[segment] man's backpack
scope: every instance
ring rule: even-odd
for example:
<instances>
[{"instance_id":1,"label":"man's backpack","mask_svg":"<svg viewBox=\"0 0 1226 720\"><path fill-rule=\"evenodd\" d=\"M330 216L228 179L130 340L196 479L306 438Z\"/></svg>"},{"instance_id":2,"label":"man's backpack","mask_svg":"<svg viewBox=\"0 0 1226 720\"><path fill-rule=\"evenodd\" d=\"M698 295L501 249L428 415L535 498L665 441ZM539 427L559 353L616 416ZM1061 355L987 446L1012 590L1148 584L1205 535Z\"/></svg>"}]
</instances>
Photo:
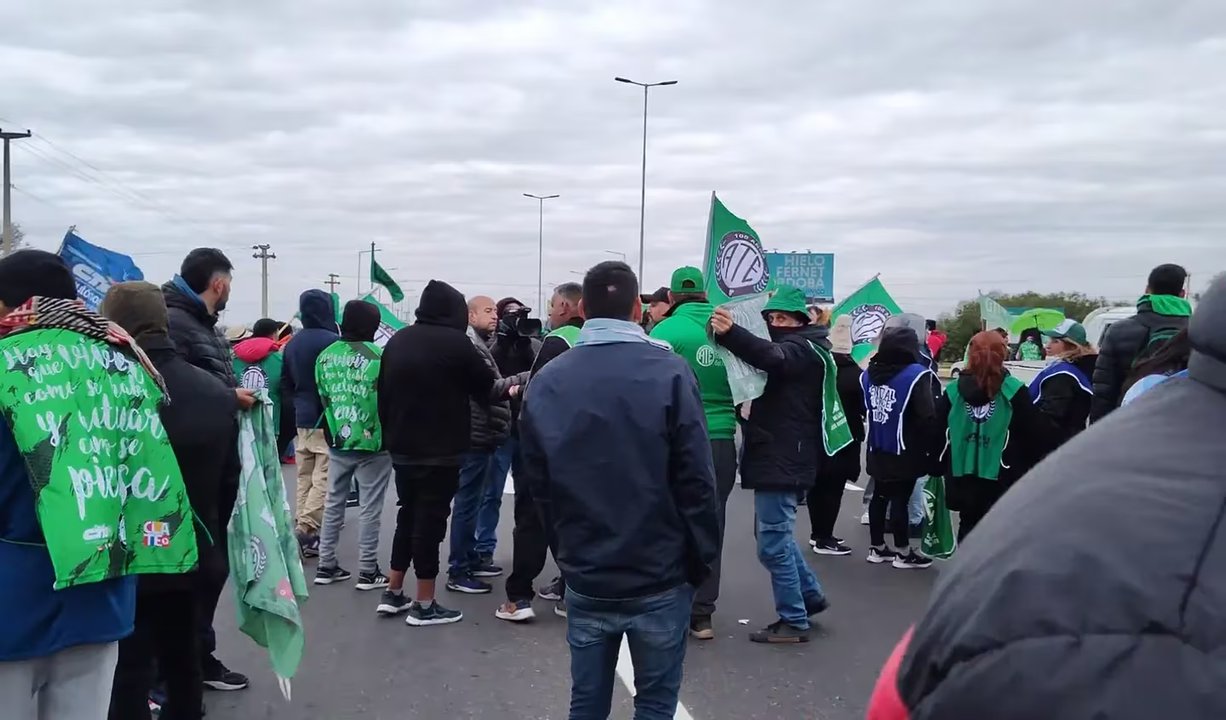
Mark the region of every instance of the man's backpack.
<instances>
[{"instance_id":1,"label":"man's backpack","mask_svg":"<svg viewBox=\"0 0 1226 720\"><path fill-rule=\"evenodd\" d=\"M1139 321L1147 328L1148 334L1145 342L1134 356L1129 369L1134 369L1161 351L1173 337L1184 328L1165 324L1166 321L1160 316L1154 318L1148 317L1138 317Z\"/></svg>"}]
</instances>

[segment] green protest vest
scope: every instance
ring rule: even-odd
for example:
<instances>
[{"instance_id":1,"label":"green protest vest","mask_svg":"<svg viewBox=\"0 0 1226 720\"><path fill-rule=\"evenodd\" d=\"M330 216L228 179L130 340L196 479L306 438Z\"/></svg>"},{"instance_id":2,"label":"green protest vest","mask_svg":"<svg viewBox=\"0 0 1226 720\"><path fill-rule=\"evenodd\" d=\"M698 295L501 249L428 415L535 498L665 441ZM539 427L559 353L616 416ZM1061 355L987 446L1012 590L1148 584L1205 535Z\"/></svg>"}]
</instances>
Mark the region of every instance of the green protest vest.
<instances>
[{"instance_id":1,"label":"green protest vest","mask_svg":"<svg viewBox=\"0 0 1226 720\"><path fill-rule=\"evenodd\" d=\"M950 384L946 390L951 402L949 418L949 437L952 477L972 476L992 480L998 480L1003 454L1009 439L1009 428L1012 416L1011 400L1017 392L1025 387L1021 381L1011 375L1007 375L999 393L990 403L979 406L969 406L961 396L955 382Z\"/></svg>"},{"instance_id":2,"label":"green protest vest","mask_svg":"<svg viewBox=\"0 0 1226 720\"><path fill-rule=\"evenodd\" d=\"M55 589L140 573L184 573L197 567L197 548L192 512L180 470L158 412L165 397L155 381L134 358L114 346L68 330L42 329L16 333L0 340L4 372L0 374L0 414L11 429L24 458L35 495L35 508L55 573Z\"/></svg>"},{"instance_id":3,"label":"green protest vest","mask_svg":"<svg viewBox=\"0 0 1226 720\"><path fill-rule=\"evenodd\" d=\"M346 451L379 452L383 447L382 428L379 420L376 388L381 362L381 349L373 343L337 341L326 348L318 357L315 369L316 382L334 448Z\"/></svg>"},{"instance_id":4,"label":"green protest vest","mask_svg":"<svg viewBox=\"0 0 1226 720\"><path fill-rule=\"evenodd\" d=\"M567 343L568 347L573 348L579 338L581 330L577 327L572 325L565 325L550 332L546 337L559 337Z\"/></svg>"},{"instance_id":5,"label":"green protest vest","mask_svg":"<svg viewBox=\"0 0 1226 720\"><path fill-rule=\"evenodd\" d=\"M281 389L284 360L282 352L277 351L270 354L263 360L258 363L248 363L236 358L233 361L234 372L239 382L239 387L255 391L266 390L272 403L273 427L279 428L282 408Z\"/></svg>"}]
</instances>

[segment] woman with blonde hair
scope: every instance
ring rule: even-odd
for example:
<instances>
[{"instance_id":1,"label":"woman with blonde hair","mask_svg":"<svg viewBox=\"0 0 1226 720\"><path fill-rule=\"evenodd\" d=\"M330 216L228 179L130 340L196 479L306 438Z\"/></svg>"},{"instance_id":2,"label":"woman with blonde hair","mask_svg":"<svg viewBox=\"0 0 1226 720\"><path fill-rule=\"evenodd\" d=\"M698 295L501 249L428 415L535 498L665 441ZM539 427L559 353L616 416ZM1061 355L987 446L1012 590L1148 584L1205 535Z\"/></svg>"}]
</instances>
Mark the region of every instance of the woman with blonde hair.
<instances>
[{"instance_id":1,"label":"woman with blonde hair","mask_svg":"<svg viewBox=\"0 0 1226 720\"><path fill-rule=\"evenodd\" d=\"M1036 376L1027 389L1034 405L1054 427L1054 449L1086 428L1093 396L1092 377L1098 355L1088 341L1084 326L1071 320L1066 320L1048 333L1047 354L1053 361Z\"/></svg>"}]
</instances>

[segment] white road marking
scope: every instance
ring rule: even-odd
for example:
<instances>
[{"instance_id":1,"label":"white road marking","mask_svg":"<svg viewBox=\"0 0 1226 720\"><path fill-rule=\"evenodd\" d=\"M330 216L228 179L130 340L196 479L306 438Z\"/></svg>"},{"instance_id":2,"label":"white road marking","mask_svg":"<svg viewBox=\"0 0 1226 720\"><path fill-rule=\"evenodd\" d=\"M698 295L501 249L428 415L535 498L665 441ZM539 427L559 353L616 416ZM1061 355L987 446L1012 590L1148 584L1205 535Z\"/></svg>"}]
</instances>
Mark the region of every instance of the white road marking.
<instances>
[{"instance_id":1,"label":"white road marking","mask_svg":"<svg viewBox=\"0 0 1226 720\"><path fill-rule=\"evenodd\" d=\"M616 666L616 673L633 697L635 694L634 673L632 659L626 638L623 637ZM695 720L679 699L673 720Z\"/></svg>"}]
</instances>

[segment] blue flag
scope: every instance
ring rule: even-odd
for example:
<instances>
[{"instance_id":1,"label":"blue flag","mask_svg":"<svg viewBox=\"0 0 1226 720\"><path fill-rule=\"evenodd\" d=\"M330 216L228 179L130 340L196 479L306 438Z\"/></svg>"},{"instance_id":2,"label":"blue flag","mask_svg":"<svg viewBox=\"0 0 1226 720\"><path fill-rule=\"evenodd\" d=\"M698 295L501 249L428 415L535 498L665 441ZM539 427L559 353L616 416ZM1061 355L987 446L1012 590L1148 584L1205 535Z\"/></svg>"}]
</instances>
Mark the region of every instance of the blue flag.
<instances>
[{"instance_id":1,"label":"blue flag","mask_svg":"<svg viewBox=\"0 0 1226 720\"><path fill-rule=\"evenodd\" d=\"M64 236L59 254L71 271L75 280L78 295L88 308L96 311L110 287L115 283L138 280L144 280L144 274L135 264L130 256L108 250L89 243L70 230Z\"/></svg>"}]
</instances>

